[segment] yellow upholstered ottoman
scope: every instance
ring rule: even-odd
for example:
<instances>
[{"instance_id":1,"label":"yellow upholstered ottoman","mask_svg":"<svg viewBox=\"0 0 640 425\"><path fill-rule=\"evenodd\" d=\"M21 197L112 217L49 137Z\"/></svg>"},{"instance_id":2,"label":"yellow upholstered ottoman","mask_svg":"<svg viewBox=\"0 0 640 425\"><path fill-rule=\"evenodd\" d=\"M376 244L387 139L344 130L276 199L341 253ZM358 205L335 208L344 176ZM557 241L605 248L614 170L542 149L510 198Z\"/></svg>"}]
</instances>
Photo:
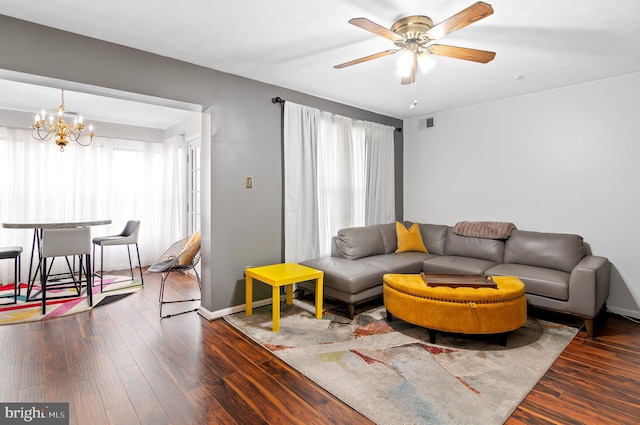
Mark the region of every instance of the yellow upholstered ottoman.
<instances>
[{"instance_id":1,"label":"yellow upholstered ottoman","mask_svg":"<svg viewBox=\"0 0 640 425\"><path fill-rule=\"evenodd\" d=\"M509 332L517 329L525 323L527 315L527 307L524 284L517 277L505 276L495 276L491 279L497 284L497 288L481 288L438 286L428 286L419 274L386 274L383 278L383 285L384 304L387 311L387 320L392 320L393 316L413 324L429 329L431 343L435 343L435 331L468 334L500 334L500 344L505 346Z\"/></svg>"}]
</instances>

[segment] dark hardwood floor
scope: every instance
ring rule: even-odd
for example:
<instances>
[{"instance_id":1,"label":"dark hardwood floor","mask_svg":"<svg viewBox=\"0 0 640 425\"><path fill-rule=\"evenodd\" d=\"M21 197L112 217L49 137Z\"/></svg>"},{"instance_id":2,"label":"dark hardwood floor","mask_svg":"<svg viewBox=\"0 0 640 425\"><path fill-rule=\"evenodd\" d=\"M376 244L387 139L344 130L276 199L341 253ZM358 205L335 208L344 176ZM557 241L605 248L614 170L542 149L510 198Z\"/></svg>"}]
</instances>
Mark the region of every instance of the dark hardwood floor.
<instances>
[{"instance_id":1,"label":"dark hardwood floor","mask_svg":"<svg viewBox=\"0 0 640 425\"><path fill-rule=\"evenodd\" d=\"M86 425L115 424L367 424L372 423L221 320L208 321L193 313L160 320L158 314L159 275L145 275L145 288L123 300L80 314L42 322L0 326L0 402L71 402L70 424ZM618 316L606 315L597 324L597 337L591 340L581 331L507 422L511 424L636 424L640 415L640 326ZM174 274L165 294L170 297L191 296L197 289L196 281L186 275Z\"/></svg>"}]
</instances>

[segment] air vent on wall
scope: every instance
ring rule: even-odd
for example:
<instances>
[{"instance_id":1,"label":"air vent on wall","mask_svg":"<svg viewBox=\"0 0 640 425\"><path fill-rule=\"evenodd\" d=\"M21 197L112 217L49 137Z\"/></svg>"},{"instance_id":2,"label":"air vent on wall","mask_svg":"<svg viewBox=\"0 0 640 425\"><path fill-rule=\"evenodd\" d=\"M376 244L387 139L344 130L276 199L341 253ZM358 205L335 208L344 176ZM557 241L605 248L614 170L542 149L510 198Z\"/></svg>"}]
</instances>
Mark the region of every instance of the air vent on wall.
<instances>
[{"instance_id":1,"label":"air vent on wall","mask_svg":"<svg viewBox=\"0 0 640 425\"><path fill-rule=\"evenodd\" d=\"M434 126L434 118L430 117L428 118L424 118L420 119L418 123L418 127L419 129L423 129L430 128Z\"/></svg>"}]
</instances>

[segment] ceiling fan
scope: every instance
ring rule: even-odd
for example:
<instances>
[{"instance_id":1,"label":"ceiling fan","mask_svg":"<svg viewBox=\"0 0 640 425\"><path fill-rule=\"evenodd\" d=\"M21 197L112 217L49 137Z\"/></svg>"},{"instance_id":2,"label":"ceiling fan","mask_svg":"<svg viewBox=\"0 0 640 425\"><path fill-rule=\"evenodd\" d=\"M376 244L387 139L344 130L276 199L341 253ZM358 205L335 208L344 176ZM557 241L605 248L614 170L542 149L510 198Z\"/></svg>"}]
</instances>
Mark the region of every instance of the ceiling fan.
<instances>
[{"instance_id":1,"label":"ceiling fan","mask_svg":"<svg viewBox=\"0 0 640 425\"><path fill-rule=\"evenodd\" d=\"M429 17L420 15L408 16L397 21L388 29L365 18L354 18L348 21L351 24L377 35L393 41L397 48L384 51L337 65L333 67L339 69L354 65L400 52L404 55L405 66L399 65L399 69L404 68L401 83L410 84L414 83L419 62L423 70L422 61L430 59L427 54L432 54L482 63L487 63L494 59L496 52L438 44L429 44L433 41L493 14L493 8L489 4L482 2L477 2L435 26Z\"/></svg>"}]
</instances>

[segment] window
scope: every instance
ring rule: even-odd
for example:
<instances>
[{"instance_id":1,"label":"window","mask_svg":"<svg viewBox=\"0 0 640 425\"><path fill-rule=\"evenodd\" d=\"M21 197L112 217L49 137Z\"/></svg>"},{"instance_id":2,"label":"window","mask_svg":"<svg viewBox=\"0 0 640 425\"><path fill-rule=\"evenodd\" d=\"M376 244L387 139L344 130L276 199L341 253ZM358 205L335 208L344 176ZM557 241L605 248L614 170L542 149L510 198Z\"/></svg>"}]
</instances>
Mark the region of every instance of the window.
<instances>
[{"instance_id":1,"label":"window","mask_svg":"<svg viewBox=\"0 0 640 425\"><path fill-rule=\"evenodd\" d=\"M188 231L190 235L200 229L201 205L201 188L200 184L201 176L201 161L200 157L201 149L201 139L199 137L188 142L188 198Z\"/></svg>"},{"instance_id":2,"label":"window","mask_svg":"<svg viewBox=\"0 0 640 425\"><path fill-rule=\"evenodd\" d=\"M355 120L286 101L284 119L284 205L285 261L297 262L330 255L331 249L331 239L340 228L394 222L395 216L393 127L369 122Z\"/></svg>"}]
</instances>

